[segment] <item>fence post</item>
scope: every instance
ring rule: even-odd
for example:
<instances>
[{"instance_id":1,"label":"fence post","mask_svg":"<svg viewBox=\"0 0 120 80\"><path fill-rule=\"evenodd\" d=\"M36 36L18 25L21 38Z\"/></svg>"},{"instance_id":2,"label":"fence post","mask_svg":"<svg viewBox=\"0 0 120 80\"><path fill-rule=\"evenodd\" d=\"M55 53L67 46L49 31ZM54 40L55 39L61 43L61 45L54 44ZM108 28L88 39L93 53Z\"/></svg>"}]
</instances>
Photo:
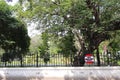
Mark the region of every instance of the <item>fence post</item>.
<instances>
[{"instance_id":1,"label":"fence post","mask_svg":"<svg viewBox=\"0 0 120 80\"><path fill-rule=\"evenodd\" d=\"M5 67L7 67L7 62L5 60Z\"/></svg>"},{"instance_id":2,"label":"fence post","mask_svg":"<svg viewBox=\"0 0 120 80\"><path fill-rule=\"evenodd\" d=\"M20 56L20 62L22 68L23 66L23 59L21 54Z\"/></svg>"},{"instance_id":3,"label":"fence post","mask_svg":"<svg viewBox=\"0 0 120 80\"><path fill-rule=\"evenodd\" d=\"M37 51L36 62L36 67L38 67L38 53Z\"/></svg>"},{"instance_id":4,"label":"fence post","mask_svg":"<svg viewBox=\"0 0 120 80\"><path fill-rule=\"evenodd\" d=\"M71 66L73 66L73 55L71 51L70 52L70 56Z\"/></svg>"},{"instance_id":5,"label":"fence post","mask_svg":"<svg viewBox=\"0 0 120 80\"><path fill-rule=\"evenodd\" d=\"M110 59L111 53L109 51L107 54L107 61L109 67L110 65Z\"/></svg>"}]
</instances>

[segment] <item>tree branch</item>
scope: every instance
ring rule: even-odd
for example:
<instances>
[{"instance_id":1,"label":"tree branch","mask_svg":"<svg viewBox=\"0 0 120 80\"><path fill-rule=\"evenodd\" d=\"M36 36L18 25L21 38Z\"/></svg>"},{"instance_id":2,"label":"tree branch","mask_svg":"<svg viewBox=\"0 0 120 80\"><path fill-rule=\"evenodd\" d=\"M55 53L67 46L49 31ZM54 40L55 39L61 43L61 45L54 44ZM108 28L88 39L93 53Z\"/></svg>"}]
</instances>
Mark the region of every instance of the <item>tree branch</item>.
<instances>
[{"instance_id":1,"label":"tree branch","mask_svg":"<svg viewBox=\"0 0 120 80\"><path fill-rule=\"evenodd\" d=\"M86 5L87 3L88 8L93 10L93 14L95 18L96 25L99 25L100 24L99 11L99 5L97 3L93 2L90 0L86 0Z\"/></svg>"},{"instance_id":2,"label":"tree branch","mask_svg":"<svg viewBox=\"0 0 120 80\"><path fill-rule=\"evenodd\" d=\"M111 21L107 27L105 27L105 31L111 31L120 30L120 19L116 19L118 20Z\"/></svg>"}]
</instances>

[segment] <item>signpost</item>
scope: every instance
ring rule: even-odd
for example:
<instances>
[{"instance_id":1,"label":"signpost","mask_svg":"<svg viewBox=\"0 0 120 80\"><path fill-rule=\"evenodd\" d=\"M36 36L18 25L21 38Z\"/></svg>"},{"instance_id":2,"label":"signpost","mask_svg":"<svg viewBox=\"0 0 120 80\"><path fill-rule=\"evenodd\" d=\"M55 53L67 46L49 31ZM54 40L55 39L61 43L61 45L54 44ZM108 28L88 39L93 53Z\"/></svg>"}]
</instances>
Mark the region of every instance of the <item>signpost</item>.
<instances>
[{"instance_id":1,"label":"signpost","mask_svg":"<svg viewBox=\"0 0 120 80\"><path fill-rule=\"evenodd\" d=\"M85 63L88 64L93 64L94 62L94 56L91 54L89 53L85 55Z\"/></svg>"}]
</instances>

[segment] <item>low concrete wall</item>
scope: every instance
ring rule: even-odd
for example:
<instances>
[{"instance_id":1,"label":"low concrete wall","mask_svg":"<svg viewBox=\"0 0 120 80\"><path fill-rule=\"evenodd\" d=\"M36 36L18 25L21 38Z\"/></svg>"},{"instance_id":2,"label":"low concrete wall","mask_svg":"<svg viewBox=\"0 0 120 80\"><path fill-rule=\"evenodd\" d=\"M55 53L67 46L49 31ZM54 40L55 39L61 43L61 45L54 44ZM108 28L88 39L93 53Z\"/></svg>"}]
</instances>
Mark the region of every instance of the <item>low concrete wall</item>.
<instances>
[{"instance_id":1,"label":"low concrete wall","mask_svg":"<svg viewBox=\"0 0 120 80\"><path fill-rule=\"evenodd\" d=\"M120 80L120 67L45 67L43 68L0 68L0 80Z\"/></svg>"}]
</instances>

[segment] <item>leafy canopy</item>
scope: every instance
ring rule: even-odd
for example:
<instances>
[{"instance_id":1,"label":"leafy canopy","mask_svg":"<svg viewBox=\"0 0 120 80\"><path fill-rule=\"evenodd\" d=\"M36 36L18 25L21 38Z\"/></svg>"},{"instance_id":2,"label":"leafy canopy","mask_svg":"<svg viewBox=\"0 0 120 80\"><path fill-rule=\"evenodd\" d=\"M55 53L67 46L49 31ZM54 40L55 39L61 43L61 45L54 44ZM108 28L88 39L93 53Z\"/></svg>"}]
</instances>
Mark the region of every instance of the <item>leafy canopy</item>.
<instances>
[{"instance_id":1,"label":"leafy canopy","mask_svg":"<svg viewBox=\"0 0 120 80\"><path fill-rule=\"evenodd\" d=\"M0 10L0 47L4 49L5 51L5 53L3 54L7 54L7 55L6 56L10 55L9 54L15 55L13 56L16 57L16 56L19 57L23 54L24 54L28 51L30 43L30 39L27 33L27 29L25 23L24 23L21 21L13 17L12 16L11 12L12 12L10 9L9 5L7 5L7 3L3 0L0 1L0 7L1 5ZM9 61L10 56L8 59ZM8 54L7 53L10 53Z\"/></svg>"}]
</instances>

